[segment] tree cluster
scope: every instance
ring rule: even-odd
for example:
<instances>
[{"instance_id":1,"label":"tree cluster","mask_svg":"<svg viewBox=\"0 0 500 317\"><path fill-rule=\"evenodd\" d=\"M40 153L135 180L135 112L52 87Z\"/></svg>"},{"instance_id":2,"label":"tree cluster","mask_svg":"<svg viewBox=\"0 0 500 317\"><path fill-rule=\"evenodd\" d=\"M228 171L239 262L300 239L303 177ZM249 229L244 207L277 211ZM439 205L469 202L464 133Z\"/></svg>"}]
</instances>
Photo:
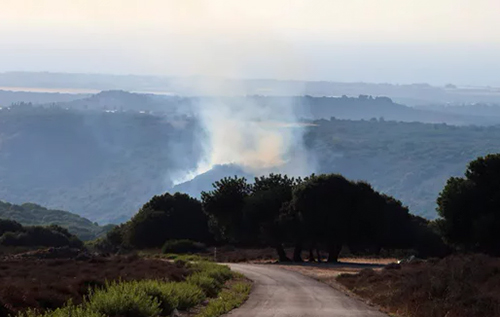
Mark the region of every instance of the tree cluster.
<instances>
[{"instance_id":1,"label":"tree cluster","mask_svg":"<svg viewBox=\"0 0 500 317\"><path fill-rule=\"evenodd\" d=\"M263 245L272 246L276 249L281 261L288 261L284 248L285 245L293 245L295 249L293 257L293 261L300 261L303 248L308 247L310 251L310 260L314 260L313 249L329 251L328 261L336 262L343 246L354 248L369 248L378 252L381 248L420 249L422 253L439 252L439 249L432 250L431 245L441 246L441 240L430 228L424 219L410 215L407 208L394 198L378 193L366 182L352 182L337 174L313 175L304 179L297 179L277 174L256 178L254 183L249 184L245 178L227 177L213 184L214 190L202 193L202 202L204 210L209 217L210 226L217 238L228 242L246 245Z\"/></svg>"},{"instance_id":2,"label":"tree cluster","mask_svg":"<svg viewBox=\"0 0 500 317\"><path fill-rule=\"evenodd\" d=\"M46 227L40 226L27 226L25 227L15 221L0 219L0 245L5 246L40 247L61 247L66 246L78 248L83 247L83 242L74 235L68 232L68 230L56 225L51 225Z\"/></svg>"}]
</instances>

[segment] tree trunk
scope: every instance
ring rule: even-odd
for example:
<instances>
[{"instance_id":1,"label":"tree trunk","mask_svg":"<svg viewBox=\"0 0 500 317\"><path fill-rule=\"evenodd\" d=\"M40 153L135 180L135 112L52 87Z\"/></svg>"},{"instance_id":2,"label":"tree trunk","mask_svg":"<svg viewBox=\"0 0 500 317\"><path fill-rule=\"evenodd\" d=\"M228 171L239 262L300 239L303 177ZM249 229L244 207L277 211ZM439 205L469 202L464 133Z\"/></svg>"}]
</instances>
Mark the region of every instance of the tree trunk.
<instances>
[{"instance_id":1,"label":"tree trunk","mask_svg":"<svg viewBox=\"0 0 500 317\"><path fill-rule=\"evenodd\" d=\"M296 244L294 248L293 261L296 262L303 262L302 255L301 257L302 250L302 246L300 244Z\"/></svg>"},{"instance_id":2,"label":"tree trunk","mask_svg":"<svg viewBox=\"0 0 500 317\"><path fill-rule=\"evenodd\" d=\"M287 257L284 249L282 244L277 244L276 247L275 246L279 258L279 262L291 262L291 260Z\"/></svg>"},{"instance_id":3,"label":"tree trunk","mask_svg":"<svg viewBox=\"0 0 500 317\"><path fill-rule=\"evenodd\" d=\"M329 252L328 260L326 260L330 263L336 263L338 262L338 258L342 247L342 245L341 245L334 244L330 245L328 250Z\"/></svg>"},{"instance_id":4,"label":"tree trunk","mask_svg":"<svg viewBox=\"0 0 500 317\"><path fill-rule=\"evenodd\" d=\"M313 249L312 246L309 250L309 262L313 263L314 261L315 263L315 258L314 256Z\"/></svg>"},{"instance_id":5,"label":"tree trunk","mask_svg":"<svg viewBox=\"0 0 500 317\"><path fill-rule=\"evenodd\" d=\"M319 248L316 249L317 255L318 263L321 263L322 262L320 250Z\"/></svg>"}]
</instances>

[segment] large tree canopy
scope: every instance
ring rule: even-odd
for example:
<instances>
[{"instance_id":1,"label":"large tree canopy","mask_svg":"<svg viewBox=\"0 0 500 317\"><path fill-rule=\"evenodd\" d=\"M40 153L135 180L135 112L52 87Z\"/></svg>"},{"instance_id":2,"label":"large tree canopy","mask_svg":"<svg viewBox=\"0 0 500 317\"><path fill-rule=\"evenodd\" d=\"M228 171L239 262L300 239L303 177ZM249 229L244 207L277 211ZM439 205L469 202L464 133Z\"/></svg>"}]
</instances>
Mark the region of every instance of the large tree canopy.
<instances>
[{"instance_id":1,"label":"large tree canopy","mask_svg":"<svg viewBox=\"0 0 500 317\"><path fill-rule=\"evenodd\" d=\"M177 193L173 195L166 193L159 196L155 196L139 210L139 211L130 221L111 231L108 235L108 239L114 240L113 243L120 241L125 244L140 248L155 247L161 247L168 239L188 239L196 241L207 242L211 242L211 236L208 230L208 218L203 212L201 205L199 201L185 194Z\"/></svg>"},{"instance_id":2,"label":"large tree canopy","mask_svg":"<svg viewBox=\"0 0 500 317\"><path fill-rule=\"evenodd\" d=\"M410 215L408 210L400 201L377 192L367 183L350 181L338 174L313 175L303 180L276 174L257 178L254 183L248 184L244 178L225 178L213 184L214 190L202 193L203 208L210 218L211 228L221 240L246 245L265 245L275 247L281 261L288 260L283 248L284 244L295 246L294 261L301 261L302 247L309 246L311 255L313 248L327 249L329 253L329 261L337 261L342 246L376 250L383 248L404 249L414 248L418 249L429 244L440 242L433 231L428 228L428 223L424 219Z\"/></svg>"},{"instance_id":3,"label":"large tree canopy","mask_svg":"<svg viewBox=\"0 0 500 317\"><path fill-rule=\"evenodd\" d=\"M469 163L464 178L451 177L437 199L438 206L437 211L442 218L438 222L438 226L447 241L465 250L480 251L495 254L500 254L500 153L477 158Z\"/></svg>"}]
</instances>

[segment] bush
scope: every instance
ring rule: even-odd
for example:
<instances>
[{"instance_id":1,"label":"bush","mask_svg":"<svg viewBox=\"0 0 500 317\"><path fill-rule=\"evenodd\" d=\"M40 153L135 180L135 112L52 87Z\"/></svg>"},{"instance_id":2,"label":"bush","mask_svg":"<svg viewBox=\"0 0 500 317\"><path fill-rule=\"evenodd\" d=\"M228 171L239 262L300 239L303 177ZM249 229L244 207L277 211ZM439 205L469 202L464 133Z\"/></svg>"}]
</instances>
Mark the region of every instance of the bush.
<instances>
[{"instance_id":1,"label":"bush","mask_svg":"<svg viewBox=\"0 0 500 317\"><path fill-rule=\"evenodd\" d=\"M251 288L251 284L247 282L239 282L234 284L227 290L223 290L220 295L217 299L210 302L201 313L196 316L198 317L216 317L228 312L233 309L239 307L245 300L250 292Z\"/></svg>"},{"instance_id":2,"label":"bush","mask_svg":"<svg viewBox=\"0 0 500 317\"><path fill-rule=\"evenodd\" d=\"M193 274L186 279L187 282L198 286L204 291L207 296L211 297L215 296L219 293L223 286L226 281L232 278L233 274L228 267L208 262L201 262L190 265L192 268L198 272Z\"/></svg>"},{"instance_id":3,"label":"bush","mask_svg":"<svg viewBox=\"0 0 500 317\"><path fill-rule=\"evenodd\" d=\"M128 283L135 291L141 293L143 292L157 300L160 303L160 307L164 315L168 315L175 309L185 310L194 306L201 302L206 298L201 288L195 285L184 282L176 283L169 283L156 280L145 280L143 281L139 281Z\"/></svg>"},{"instance_id":4,"label":"bush","mask_svg":"<svg viewBox=\"0 0 500 317\"><path fill-rule=\"evenodd\" d=\"M127 283L115 283L111 284L108 284L105 289L98 289L91 291L87 302L85 306L92 311L112 317L150 317L159 315L161 312L160 304L158 299L152 297L144 291L141 291L135 288L133 284Z\"/></svg>"},{"instance_id":5,"label":"bush","mask_svg":"<svg viewBox=\"0 0 500 317\"><path fill-rule=\"evenodd\" d=\"M213 297L217 295L220 290L221 290L222 286L218 281L202 272L200 272L192 275L187 278L186 281L191 284L195 285L201 288L205 294L209 297Z\"/></svg>"},{"instance_id":6,"label":"bush","mask_svg":"<svg viewBox=\"0 0 500 317\"><path fill-rule=\"evenodd\" d=\"M233 273L228 266L216 264L211 262L197 262L199 263L192 264L191 267L205 274L210 277L214 278L217 282L222 283L232 278Z\"/></svg>"},{"instance_id":7,"label":"bush","mask_svg":"<svg viewBox=\"0 0 500 317\"><path fill-rule=\"evenodd\" d=\"M170 240L166 241L162 248L162 254L173 253L196 253L205 251L206 249L204 244L185 239L180 240Z\"/></svg>"},{"instance_id":8,"label":"bush","mask_svg":"<svg viewBox=\"0 0 500 317\"><path fill-rule=\"evenodd\" d=\"M34 310L28 310L27 312L18 314L17 317L106 317L105 315L86 309L81 306L74 306L69 303L64 307L57 309L53 311L49 311L44 313L40 313Z\"/></svg>"},{"instance_id":9,"label":"bush","mask_svg":"<svg viewBox=\"0 0 500 317\"><path fill-rule=\"evenodd\" d=\"M23 226L19 223L15 221L6 219L0 219L0 238L4 233L9 232L16 232L21 231L23 230Z\"/></svg>"}]
</instances>

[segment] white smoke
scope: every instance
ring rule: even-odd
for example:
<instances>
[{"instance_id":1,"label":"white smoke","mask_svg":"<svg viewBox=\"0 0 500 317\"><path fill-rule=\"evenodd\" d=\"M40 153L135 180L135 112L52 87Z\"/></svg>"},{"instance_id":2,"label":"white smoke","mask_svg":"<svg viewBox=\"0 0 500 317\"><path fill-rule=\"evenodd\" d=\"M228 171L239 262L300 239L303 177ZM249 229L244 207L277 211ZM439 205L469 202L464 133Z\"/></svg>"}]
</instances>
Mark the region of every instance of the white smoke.
<instances>
[{"instance_id":1,"label":"white smoke","mask_svg":"<svg viewBox=\"0 0 500 317\"><path fill-rule=\"evenodd\" d=\"M314 172L315 163L304 146L303 135L308 125L301 122L295 113L291 98L280 97L279 101L269 103L269 99L264 103L262 98L254 97L212 97L199 98L197 106L197 113L201 121L205 133L204 154L196 170L187 172L176 183L187 181L211 169L217 165L231 164L240 166L246 172L257 176L269 173L284 173L296 176L303 176Z\"/></svg>"},{"instance_id":2,"label":"white smoke","mask_svg":"<svg viewBox=\"0 0 500 317\"><path fill-rule=\"evenodd\" d=\"M198 43L210 42L210 45L203 46L191 55L193 60L190 66L192 73L201 76L184 79L172 84L175 90L188 91L190 96L199 96L195 109L204 129L205 153L196 170L186 172L175 183L186 181L211 169L216 165L233 164L240 166L245 172L256 175L277 172L293 175L305 175L313 172L315 166L304 147L303 136L305 128L300 122L292 103L293 98L286 99L282 97L273 102L245 95L252 95L261 93L278 94L265 87L248 87L243 81L224 79L229 74L244 78L253 73L253 69L265 69L272 73L274 78L300 78L307 68L307 64L284 35L277 32L274 26L276 21L258 12L253 15L246 11L237 13L226 20L219 18L220 8L211 7L210 2L205 2L206 7L197 13L201 15L198 23L206 23L206 30L212 30ZM286 95L304 95L301 85L291 81L289 87L280 87L280 94L286 91Z\"/></svg>"}]
</instances>

